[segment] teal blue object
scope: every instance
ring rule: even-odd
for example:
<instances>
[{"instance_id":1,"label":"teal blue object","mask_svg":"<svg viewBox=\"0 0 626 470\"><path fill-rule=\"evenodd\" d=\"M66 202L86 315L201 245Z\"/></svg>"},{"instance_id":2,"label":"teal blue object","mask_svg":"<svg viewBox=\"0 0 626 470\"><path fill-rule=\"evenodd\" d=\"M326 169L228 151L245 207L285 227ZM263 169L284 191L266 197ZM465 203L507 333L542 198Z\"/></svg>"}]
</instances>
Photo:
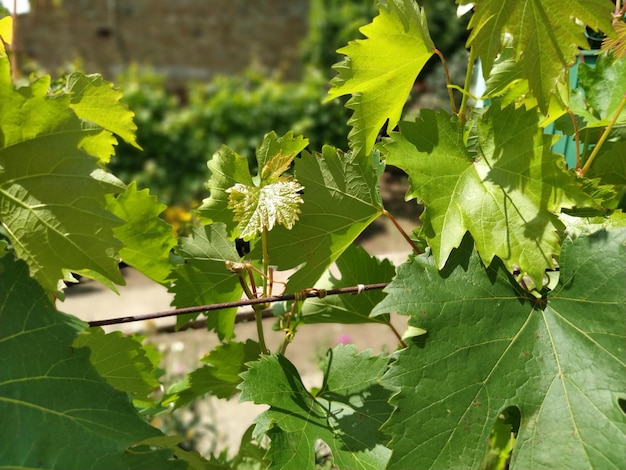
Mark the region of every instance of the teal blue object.
<instances>
[{"instance_id":1,"label":"teal blue object","mask_svg":"<svg viewBox=\"0 0 626 470\"><path fill-rule=\"evenodd\" d=\"M553 145L552 149L553 153L564 155L568 168L574 168L576 165L576 145L574 137L570 136L563 136ZM599 51L595 50L589 51L581 51L576 63L570 68L570 87L574 90L578 88L578 66L582 59L583 62L594 67L597 59L597 55ZM559 131L555 131L555 126L553 122L544 129L544 133L557 135L562 133Z\"/></svg>"}]
</instances>

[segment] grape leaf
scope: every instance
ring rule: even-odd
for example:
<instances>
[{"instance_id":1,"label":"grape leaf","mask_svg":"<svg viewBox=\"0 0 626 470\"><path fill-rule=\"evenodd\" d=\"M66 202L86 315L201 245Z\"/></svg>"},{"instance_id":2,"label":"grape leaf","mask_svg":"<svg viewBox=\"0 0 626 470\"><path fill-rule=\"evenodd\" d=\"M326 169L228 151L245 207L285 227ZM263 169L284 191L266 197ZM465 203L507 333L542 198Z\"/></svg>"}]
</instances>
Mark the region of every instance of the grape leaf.
<instances>
[{"instance_id":1,"label":"grape leaf","mask_svg":"<svg viewBox=\"0 0 626 470\"><path fill-rule=\"evenodd\" d=\"M6 254L0 260L0 353L4 365L0 370L0 414L2 421L0 428L0 462L8 468L39 468L98 469L126 468L151 470L187 468L181 462L167 461L173 454L171 450L154 448L137 451L130 447L149 437L162 436L161 432L151 426L137 414L126 393L114 389L100 377L90 362L88 349L75 349L71 346L78 332L87 326L75 318L56 311L49 300L48 294L33 280L29 278L27 265Z\"/></svg>"},{"instance_id":2,"label":"grape leaf","mask_svg":"<svg viewBox=\"0 0 626 470\"><path fill-rule=\"evenodd\" d=\"M365 323L380 323L389 324L390 320L389 315L384 315L373 317L369 315L375 305L382 301L385 295L381 290L369 290L356 295L339 295L308 299L302 306L302 323L306 324L327 323L342 323L346 324ZM328 270L316 285L317 289L334 289L362 284L369 284L389 282L395 274L395 268L389 260L380 260L371 256L360 246L350 245L335 262L336 269L340 272L338 278L333 275L332 270Z\"/></svg>"},{"instance_id":3,"label":"grape leaf","mask_svg":"<svg viewBox=\"0 0 626 470\"><path fill-rule=\"evenodd\" d=\"M286 186L282 183L275 187L282 173L288 168L295 157L309 142L300 136L294 138L292 131L279 138L272 131L265 136L256 153L260 172L258 185L250 174L247 160L224 145L207 164L212 174L207 185L210 190L210 197L204 200L200 208L202 216L209 222L222 222L227 226L229 234L234 238L241 237L240 231L246 229L247 224L235 223L244 220L252 219L252 215L259 204L254 204L254 195L261 197L261 187L270 186L264 199L264 207L269 210L272 206L271 202L285 202L278 196ZM287 210L290 215L286 220L293 222L296 215L294 208ZM250 197L233 200L233 191L240 196L245 192ZM268 212L266 216L271 217L272 227L276 221L276 215ZM239 212L236 220L233 216L233 207ZM293 195L287 199L293 203L297 198ZM265 220L265 225L270 226L270 220ZM292 189L296 192L300 190L293 185ZM250 224L256 229L256 224ZM284 208L279 204L279 208Z\"/></svg>"},{"instance_id":4,"label":"grape leaf","mask_svg":"<svg viewBox=\"0 0 626 470\"><path fill-rule=\"evenodd\" d=\"M160 355L155 356L153 351L149 354L142 344L144 338L139 336L127 336L118 331L105 334L101 328L90 328L77 336L73 344L74 348L88 347L90 354L90 362L98 373L102 377L112 386L118 390L130 393L133 398L145 401L152 401L149 396L160 384L158 380L159 371L158 370Z\"/></svg>"},{"instance_id":5,"label":"grape leaf","mask_svg":"<svg viewBox=\"0 0 626 470\"><path fill-rule=\"evenodd\" d=\"M315 469L315 442L321 440L331 449L334 463L339 469L368 469L377 470L385 467L390 455L389 451L384 445L386 438L380 433L379 428L391 411L388 392L378 385L377 381L387 368L387 358L382 356L370 356L369 352L357 353L355 346L339 346L328 352L324 367L325 375L323 388L314 396L306 390L295 367L282 355L262 356L260 360L249 364L249 371L242 373L241 400L270 405L270 409L257 417L254 436L258 441L264 433L272 439L267 458L272 461L269 468L292 469Z\"/></svg>"},{"instance_id":6,"label":"grape leaf","mask_svg":"<svg viewBox=\"0 0 626 470\"><path fill-rule=\"evenodd\" d=\"M67 77L66 84L64 91L70 95L70 106L79 117L95 124L112 134L116 134L135 147L141 149L136 140L137 127L133 121L134 113L128 109L127 105L121 102L122 92L114 88L112 83L105 81L100 74L85 75L79 72L74 72Z\"/></svg>"},{"instance_id":7,"label":"grape leaf","mask_svg":"<svg viewBox=\"0 0 626 470\"><path fill-rule=\"evenodd\" d=\"M248 339L246 343L234 342L225 343L218 346L201 360L206 365L191 372L185 380L186 386L175 393L169 400L175 400L177 408L185 405L197 398L210 394L222 399L231 399L238 391L237 387L242 380L240 374L247 369L246 364L256 360L260 354L260 347L258 343Z\"/></svg>"},{"instance_id":8,"label":"grape leaf","mask_svg":"<svg viewBox=\"0 0 626 470\"><path fill-rule=\"evenodd\" d=\"M122 260L155 281L163 284L168 278L173 267L169 260L171 250L176 244L176 239L172 232L172 227L158 216L168 207L158 202L156 198L150 195L147 189L138 191L136 183L132 182L125 191L115 198L109 195L107 209L126 223L113 229L114 236L125 244L119 251Z\"/></svg>"},{"instance_id":9,"label":"grape leaf","mask_svg":"<svg viewBox=\"0 0 626 470\"><path fill-rule=\"evenodd\" d=\"M495 59L501 52L504 38L510 39L515 50L516 59L520 62L523 76L528 79L529 87L537 99L540 109L546 113L556 82L565 83L568 70L575 60L580 48L588 49L589 45L584 34L584 26L572 20L575 18L595 30L600 30L608 33L613 31L611 24L611 3L603 0L573 0L568 2L566 15L563 10L563 3L559 0L485 0L474 2L474 13L469 24L471 31L467 45L475 48L482 61L484 77L488 77Z\"/></svg>"},{"instance_id":10,"label":"grape leaf","mask_svg":"<svg viewBox=\"0 0 626 470\"><path fill-rule=\"evenodd\" d=\"M280 225L268 234L269 256L270 262L283 270L301 267L298 271L289 278L288 289L293 292L314 286L316 282L325 271L372 221L382 213L382 205L378 188L378 171L367 158L361 158L351 161L349 155L341 153L331 147L325 146L321 154L313 155L306 152L295 163L295 175L305 188L299 221L290 231ZM258 247L251 255L260 255Z\"/></svg>"},{"instance_id":11,"label":"grape leaf","mask_svg":"<svg viewBox=\"0 0 626 470\"><path fill-rule=\"evenodd\" d=\"M332 80L328 100L348 94L353 94L346 106L355 112L348 122L353 128L349 134L350 144L355 157L370 153L383 126L388 120L387 129L392 130L400 118L402 110L417 76L430 58L435 47L429 35L425 14L413 0L389 0L386 7L381 4L379 15L370 23L359 30L369 39L354 41L337 52L347 55L344 61L333 67L339 74Z\"/></svg>"},{"instance_id":12,"label":"grape leaf","mask_svg":"<svg viewBox=\"0 0 626 470\"><path fill-rule=\"evenodd\" d=\"M7 58L0 56L0 182L0 220L18 256L28 263L31 273L48 291L57 291L59 279L67 278L65 272L69 270L79 273L95 272L118 284L125 283L117 267L117 252L122 244L113 237L113 228L121 224L120 220L105 210L105 195L123 190L123 184L113 176L99 169L96 158L87 155L81 149L87 141L97 136L103 130L86 127L70 108L68 96L47 97L49 77L43 77L28 86L15 89L10 79Z\"/></svg>"},{"instance_id":13,"label":"grape leaf","mask_svg":"<svg viewBox=\"0 0 626 470\"><path fill-rule=\"evenodd\" d=\"M273 183L260 186L249 186L238 183L227 190L229 194L229 203L228 208L233 211L233 219L238 222L237 233L240 238L248 240L261 233L265 230L272 230L277 223L291 229L298 219L299 207L302 203L302 199L299 193L305 189L295 180L282 177Z\"/></svg>"},{"instance_id":14,"label":"grape leaf","mask_svg":"<svg viewBox=\"0 0 626 470\"><path fill-rule=\"evenodd\" d=\"M181 244L178 250L179 254L184 257L185 262L174 269L172 274L173 284L168 291L175 294L173 305L180 308L241 300L242 289L239 283L238 275L228 270L225 262L239 262L240 258L235 248L235 243L228 239L228 235L224 224L214 224L206 226L194 228L191 236L181 239ZM234 332L235 307L210 312L207 317L207 324L210 329L215 329L221 339L230 339ZM181 326L190 320L196 318L199 314L177 315L177 325Z\"/></svg>"},{"instance_id":15,"label":"grape leaf","mask_svg":"<svg viewBox=\"0 0 626 470\"><path fill-rule=\"evenodd\" d=\"M485 270L468 240L454 253L444 271L439 273L432 257L422 255L399 267L397 278L387 287L388 297L375 309L380 312L396 311L411 316L410 323L428 330L427 336L399 353L381 383L396 392L391 401L397 408L382 430L394 436L389 446L394 450L389 468L479 468L489 433L502 410L516 407L521 415L521 424L513 453L512 468L624 468L626 460L621 444L626 438L626 415L617 401L626 398L625 334L622 328L626 301L626 228L607 231L603 230L564 243L560 261L560 278L554 290L541 299L536 299L519 289L498 262Z\"/></svg>"},{"instance_id":16,"label":"grape leaf","mask_svg":"<svg viewBox=\"0 0 626 470\"><path fill-rule=\"evenodd\" d=\"M596 64L592 67L582 62L578 67L578 86L583 92L587 105L594 117L587 123L587 127L607 126L614 117L626 93L626 57L616 60L611 56L599 55ZM616 121L616 125L626 126L626 110L623 109ZM578 109L572 110L579 115ZM587 116L583 111L582 115Z\"/></svg>"},{"instance_id":17,"label":"grape leaf","mask_svg":"<svg viewBox=\"0 0 626 470\"><path fill-rule=\"evenodd\" d=\"M478 135L476 159L472 160L463 140L462 127L443 112L423 110L420 118L413 123L401 122L401 133L394 133L392 141L383 147L389 153L386 162L406 170L410 177L409 197L418 197L427 207L422 217L423 225L422 231L432 249L437 265L442 268L453 248L458 247L466 232L470 232L475 241L483 262L488 265L497 255L512 272L517 266L527 273L537 286L541 286L545 269L553 269L553 256L558 256L562 226L556 215L563 208L594 203L580 189L573 175L567 173L560 157L551 153L552 137L543 135L536 112L508 107L501 110L495 102L477 123Z\"/></svg>"}]
</instances>

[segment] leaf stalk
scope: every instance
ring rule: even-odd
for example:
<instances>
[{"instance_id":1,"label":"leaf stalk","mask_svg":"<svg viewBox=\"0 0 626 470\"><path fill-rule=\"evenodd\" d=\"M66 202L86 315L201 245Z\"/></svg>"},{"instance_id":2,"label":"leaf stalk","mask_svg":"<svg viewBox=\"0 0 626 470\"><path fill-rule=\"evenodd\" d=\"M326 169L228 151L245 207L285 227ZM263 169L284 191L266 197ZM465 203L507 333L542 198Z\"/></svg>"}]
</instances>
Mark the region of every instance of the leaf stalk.
<instances>
[{"instance_id":1,"label":"leaf stalk","mask_svg":"<svg viewBox=\"0 0 626 470\"><path fill-rule=\"evenodd\" d=\"M602 146L608 137L618 118L622 111L626 105L626 95L625 93L611 120L608 125L605 129L598 142L594 148L592 152L582 168L577 172L579 176L584 176L589 169L593 163Z\"/></svg>"},{"instance_id":2,"label":"leaf stalk","mask_svg":"<svg viewBox=\"0 0 626 470\"><path fill-rule=\"evenodd\" d=\"M451 111L455 114L457 114L457 111L452 88L452 84L446 60L442 53L436 47L433 51L440 59L443 66L445 76L447 85L447 89L449 96L451 107Z\"/></svg>"}]
</instances>

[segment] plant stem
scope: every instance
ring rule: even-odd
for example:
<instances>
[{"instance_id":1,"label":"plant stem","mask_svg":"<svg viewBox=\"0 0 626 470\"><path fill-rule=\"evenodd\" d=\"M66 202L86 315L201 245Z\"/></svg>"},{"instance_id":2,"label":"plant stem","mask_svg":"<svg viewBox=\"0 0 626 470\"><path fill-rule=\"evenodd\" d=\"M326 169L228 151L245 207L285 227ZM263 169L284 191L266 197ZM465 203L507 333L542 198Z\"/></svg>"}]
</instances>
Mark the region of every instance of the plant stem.
<instances>
[{"instance_id":1,"label":"plant stem","mask_svg":"<svg viewBox=\"0 0 626 470\"><path fill-rule=\"evenodd\" d=\"M262 297L265 298L268 296L269 262L268 233L267 227L264 227L261 235L262 243L262 247L263 279L263 292ZM267 306L267 304L262 304L260 305L254 305L253 308L255 312L255 319L260 348L263 354L269 354L269 351L265 344L262 320L263 320L262 312Z\"/></svg>"},{"instance_id":2,"label":"plant stem","mask_svg":"<svg viewBox=\"0 0 626 470\"><path fill-rule=\"evenodd\" d=\"M476 61L476 54L475 50L472 46L470 49L470 55L468 61L468 65L465 79L464 88L464 92L462 95L462 99L458 115L462 123L466 121L466 115L467 101L469 94L470 96L471 81L473 73L474 65Z\"/></svg>"},{"instance_id":3,"label":"plant stem","mask_svg":"<svg viewBox=\"0 0 626 470\"><path fill-rule=\"evenodd\" d=\"M268 297L268 290L269 268L269 259L268 236L268 232L267 227L263 227L262 238L262 252L263 272L264 276L263 289L263 297Z\"/></svg>"},{"instance_id":4,"label":"plant stem","mask_svg":"<svg viewBox=\"0 0 626 470\"><path fill-rule=\"evenodd\" d=\"M393 216L392 214L385 209L383 209L382 214L386 216L394 225L408 243L416 253L421 254L422 252L412 239L408 235Z\"/></svg>"},{"instance_id":5,"label":"plant stem","mask_svg":"<svg viewBox=\"0 0 626 470\"><path fill-rule=\"evenodd\" d=\"M262 305L275 302L296 300L296 294L284 294L286 295L274 296L267 298L254 298L252 299L189 307L159 312L92 321L88 322L89 327L96 327L162 318L192 313L206 313L212 311L236 307ZM389 284L385 283L370 284L332 289L322 291L314 289L306 292L305 298L311 298L332 295L353 294L371 290L379 290L384 288Z\"/></svg>"},{"instance_id":6,"label":"plant stem","mask_svg":"<svg viewBox=\"0 0 626 470\"><path fill-rule=\"evenodd\" d=\"M402 337L394 326L390 323L387 324L397 338L399 342L403 348L406 348L407 346L406 342L402 339Z\"/></svg>"},{"instance_id":7,"label":"plant stem","mask_svg":"<svg viewBox=\"0 0 626 470\"><path fill-rule=\"evenodd\" d=\"M255 314L255 319L260 349L262 354L270 354L270 352L266 345L264 337L263 324L263 312L264 308L263 305L254 305L253 307Z\"/></svg>"},{"instance_id":8,"label":"plant stem","mask_svg":"<svg viewBox=\"0 0 626 470\"><path fill-rule=\"evenodd\" d=\"M578 170L578 176L584 176L591 166L597 155L600 149L608 137L609 134L616 122L619 116L626 105L626 94L624 94L609 124L605 129L598 142L589 157L586 161L582 169Z\"/></svg>"},{"instance_id":9,"label":"plant stem","mask_svg":"<svg viewBox=\"0 0 626 470\"><path fill-rule=\"evenodd\" d=\"M451 109L454 114L457 114L456 105L454 99L453 91L451 87L452 84L446 60L442 53L436 47L433 52L439 57L442 63L446 80L447 85L447 89L449 96L451 105Z\"/></svg>"}]
</instances>

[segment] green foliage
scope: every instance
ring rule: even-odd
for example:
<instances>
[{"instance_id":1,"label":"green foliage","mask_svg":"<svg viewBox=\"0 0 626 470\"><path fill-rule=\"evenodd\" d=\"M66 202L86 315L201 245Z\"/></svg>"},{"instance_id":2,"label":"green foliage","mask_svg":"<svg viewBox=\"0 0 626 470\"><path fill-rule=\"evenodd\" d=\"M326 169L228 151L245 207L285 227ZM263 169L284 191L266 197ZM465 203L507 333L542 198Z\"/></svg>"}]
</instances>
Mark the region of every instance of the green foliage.
<instances>
[{"instance_id":1,"label":"green foliage","mask_svg":"<svg viewBox=\"0 0 626 470\"><path fill-rule=\"evenodd\" d=\"M195 399L206 394L210 394L222 399L231 399L237 392L237 387L241 382L241 373L245 372L247 363L257 360L260 355L260 348L257 342L249 340L245 343L235 342L226 343L217 347L207 356L201 360L205 365L189 374L182 384L177 384L167 401L171 400L176 402L176 407L183 406Z\"/></svg>"},{"instance_id":2,"label":"green foliage","mask_svg":"<svg viewBox=\"0 0 626 470\"><path fill-rule=\"evenodd\" d=\"M107 334L100 328L92 328L79 334L72 344L74 348L88 347L90 354L89 361L98 373L112 386L118 390L130 393L134 399L145 403L151 401L150 396L160 385L158 380L160 356L156 350L142 345L144 338L136 336L125 336L120 332L114 332Z\"/></svg>"},{"instance_id":3,"label":"green foliage","mask_svg":"<svg viewBox=\"0 0 626 470\"><path fill-rule=\"evenodd\" d=\"M127 264L136 268L155 281L163 283L168 279L173 266L170 262L170 252L177 242L172 233L172 228L158 217L166 207L162 204L146 190L138 191L135 182L132 182L123 193L114 198L110 196L107 202L107 209L113 214L126 222L122 225L114 228L113 232L116 238L122 241L124 245L119 252L122 259Z\"/></svg>"},{"instance_id":4,"label":"green foliage","mask_svg":"<svg viewBox=\"0 0 626 470\"><path fill-rule=\"evenodd\" d=\"M392 410L388 403L389 393L376 382L387 366L387 358L380 356L370 356L367 352L357 353L355 346L339 346L328 352L324 366L324 384L314 395L305 388L295 367L282 355L263 356L259 361L251 364L249 369L243 376L241 400L271 405L270 409L256 418L255 434L259 439L265 432L273 441L267 456L271 463L269 468L315 469L314 443L320 439L331 449L335 463L342 468L359 468L375 470L385 467L391 453L384 445L386 439L378 429Z\"/></svg>"},{"instance_id":5,"label":"green foliage","mask_svg":"<svg viewBox=\"0 0 626 470\"><path fill-rule=\"evenodd\" d=\"M498 262L485 270L468 239L453 255L443 271L439 272L431 256L424 255L414 258L399 268L398 275L388 288L389 295L375 310L382 312L396 311L411 315L411 323L428 331L424 346L406 349L399 353L382 383L396 392L391 403L398 408L383 430L394 436L390 446L394 452L390 467L405 469L409 462L419 468L477 467L483 458L484 446L497 415L506 407L517 407L522 416L512 464L547 466L558 456L560 466L571 468L619 468L623 462L621 450L605 443L620 441L626 432L626 416L616 403L616 395L623 393L626 368L622 359L625 335L614 328L623 321L626 293L623 288L626 272L624 264L626 229L609 231L602 230L565 242L561 258L562 268L558 285L546 296L539 300L511 285L510 276ZM592 261L600 255L602 264Z\"/></svg>"},{"instance_id":6,"label":"green foliage","mask_svg":"<svg viewBox=\"0 0 626 470\"><path fill-rule=\"evenodd\" d=\"M354 324L363 323L384 323L389 324L390 315L381 315L373 317L369 315L372 310L385 296L381 291L373 290L354 296L331 296L311 299L303 305L301 321L303 324L334 323ZM339 273L335 274L328 269L323 277L315 284L320 289L335 289L363 284L374 284L387 281L395 275L395 270L392 264L386 259L382 260L369 256L363 248L351 244L337 260L334 266Z\"/></svg>"},{"instance_id":7,"label":"green foliage","mask_svg":"<svg viewBox=\"0 0 626 470\"><path fill-rule=\"evenodd\" d=\"M288 289L293 292L314 286L325 271L354 241L367 226L382 213L382 204L378 188L378 179L380 166L374 167L369 159L353 159L347 154L330 147L324 147L321 154L314 155L304 151L302 158L295 159L294 174L304 188L303 203L300 207L299 221L290 231L280 225L269 233L269 259L282 270L300 268L289 279ZM253 251L252 255L258 255L258 251Z\"/></svg>"},{"instance_id":8,"label":"green foliage","mask_svg":"<svg viewBox=\"0 0 626 470\"><path fill-rule=\"evenodd\" d=\"M579 68L579 91L567 90L569 65L585 42L582 27L599 28L611 38L610 2L573 2L566 12L558 2L476 0L469 41L470 56L486 63L489 109L470 109L470 74L462 86L461 106L454 112L422 110L414 120L400 119L413 82L435 51L423 10L410 0L389 0L379 5L379 15L362 30L367 38L348 44L329 96L350 95L350 152L308 141L299 133L315 128L289 113L300 98L282 95L283 85L248 87L255 77L224 81L235 88L193 88L185 114L170 114L174 99L136 88L128 98L147 105L136 109L137 130L117 91L97 76L73 75L54 90L44 76L19 89L12 83L4 49L0 50L0 354L7 364L0 370L0 466L42 468L317 468L502 468L510 460L511 468L625 468L622 445L626 436L624 306L626 302L626 219L622 197L626 193L624 57L608 55ZM207 324L221 342L158 404L152 390L160 388L157 352L138 338L102 332L56 310L50 300L74 271L110 283L123 281L116 266L120 258L168 288L179 308L241 300L243 295L252 301L259 341L234 342L236 309L207 310ZM165 436L149 425L133 406L155 413L169 406L182 407L207 394L228 400L240 390L240 399L269 406L244 436L238 454L201 457L178 446L183 436ZM165 206L134 182L126 187L106 169L118 137L159 157L156 170L175 177L194 171L210 191L187 234L176 241L169 226L158 219ZM383 207L378 180L387 164L403 168L410 179L406 197L425 204L420 226L408 241L417 252L397 269L352 244L380 214L394 219ZM389 356L341 345L327 352L321 387L308 390L285 350L296 347L305 323L375 323L398 336L398 350ZM274 271L285 271L291 304L275 313L285 341L273 352L265 342L262 311L276 298ZM550 121L578 147L576 167L568 170L544 126ZM411 317L403 340L390 321L394 313ZM210 144L233 131L205 167ZM364 291L363 283L387 283L386 292ZM196 184L181 180L181 192L195 198ZM330 296L327 290L354 287L355 295ZM143 123L156 139L142 142ZM378 144L381 129L398 127ZM291 117L295 132L278 126ZM330 136L343 127L325 123ZM179 326L196 315L178 316ZM239 237L250 243L243 251Z\"/></svg>"},{"instance_id":9,"label":"green foliage","mask_svg":"<svg viewBox=\"0 0 626 470\"><path fill-rule=\"evenodd\" d=\"M86 469L132 468L149 470L186 468L178 462L169 461L173 451L166 449L152 449L133 447L138 442L161 434L142 419L133 408L126 394L111 387L90 362L88 349L74 349L73 342L86 325L74 318L59 313L50 302L46 292L34 280L29 278L27 265L21 261L14 261L12 255L5 255L0 261L0 351L4 364L0 372L0 414L3 423L0 427L0 463L8 468L53 468ZM132 390L140 390L142 386L132 385ZM127 384L133 374L129 374Z\"/></svg>"},{"instance_id":10,"label":"green foliage","mask_svg":"<svg viewBox=\"0 0 626 470\"><path fill-rule=\"evenodd\" d=\"M412 0L405 0L401 2L389 2L388 8L381 8L381 12L370 25L364 27L360 30L368 39L355 41L338 51L347 55L346 60L334 67L339 73L331 82L333 86L329 94L329 99L348 94L352 95L346 106L355 112L349 122L353 127L350 136L351 146L356 156L370 154L380 130L386 122L388 129L394 128L400 118L405 101L417 76L433 53L434 45L429 35L424 12ZM393 49L393 55L384 53ZM377 60L372 62L374 56Z\"/></svg>"},{"instance_id":11,"label":"green foliage","mask_svg":"<svg viewBox=\"0 0 626 470\"><path fill-rule=\"evenodd\" d=\"M98 277L122 284L123 280L118 270L115 254L122 244L113 237L113 229L122 222L104 209L107 194L121 192L124 184L98 166L98 159L105 162L112 152L115 139L111 132L91 121L83 121L80 114L85 113L87 118L98 110L85 111L82 106L72 104L70 94L65 92L49 96L50 77L43 77L24 87L16 89L11 81L8 59L0 56L0 169L0 219L18 257L26 261L33 276L48 290L56 290L60 279L71 280L69 271ZM93 97L102 96L102 107L116 109L109 88L96 87L86 78L80 93ZM98 121L104 123L114 121L106 113ZM127 131L132 133L131 120Z\"/></svg>"},{"instance_id":12,"label":"green foliage","mask_svg":"<svg viewBox=\"0 0 626 470\"><path fill-rule=\"evenodd\" d=\"M179 308L240 300L242 292L238 279L238 275L227 268L227 263L239 262L240 258L233 242L229 240L225 226L221 224L214 224L196 228L190 236L181 239L178 249L178 253L185 261L176 267L173 273L173 284L169 291L175 294L173 304ZM221 339L228 339L232 337L234 332L234 320L237 309L231 308L213 312L207 316L207 324L210 329L215 329ZM177 316L177 325L180 326L192 319L197 317L197 313Z\"/></svg>"},{"instance_id":13,"label":"green foliage","mask_svg":"<svg viewBox=\"0 0 626 470\"><path fill-rule=\"evenodd\" d=\"M412 181L407 195L418 198L426 204L421 233L428 240L438 267L443 268L453 248L458 247L467 231L472 234L484 263L489 266L494 256L499 256L511 273L517 265L523 272L527 272L535 285L541 287L544 271L554 267L553 256L558 256L560 242L559 229L563 228L556 215L561 209L593 203L578 187L574 176L566 171L561 157L551 153L552 139L539 128L537 114L533 111L515 110L512 105L501 110L496 102L475 122L477 136L470 149L463 141L463 126L443 112L424 111L415 123L401 122L401 132L393 135L391 142L385 145L387 162L406 170Z\"/></svg>"},{"instance_id":14,"label":"green foliage","mask_svg":"<svg viewBox=\"0 0 626 470\"><path fill-rule=\"evenodd\" d=\"M474 48L483 63L485 78L489 74L496 58L501 50L504 33L509 33L515 53L515 60L520 63L522 76L528 80L530 88L544 113L548 110L550 100L555 93L555 82L566 83L567 70L574 62L579 48L590 48L584 33L584 24L595 30L608 32L613 31L610 22L612 7L611 2L600 0L575 0L568 3L568 13L564 14L560 0L547 0L540 2L532 0L487 0L475 3L475 12L469 24L472 31L468 40L468 45ZM582 24L572 21L572 17L580 20ZM466 0L461 0L460 3L470 3Z\"/></svg>"}]
</instances>

